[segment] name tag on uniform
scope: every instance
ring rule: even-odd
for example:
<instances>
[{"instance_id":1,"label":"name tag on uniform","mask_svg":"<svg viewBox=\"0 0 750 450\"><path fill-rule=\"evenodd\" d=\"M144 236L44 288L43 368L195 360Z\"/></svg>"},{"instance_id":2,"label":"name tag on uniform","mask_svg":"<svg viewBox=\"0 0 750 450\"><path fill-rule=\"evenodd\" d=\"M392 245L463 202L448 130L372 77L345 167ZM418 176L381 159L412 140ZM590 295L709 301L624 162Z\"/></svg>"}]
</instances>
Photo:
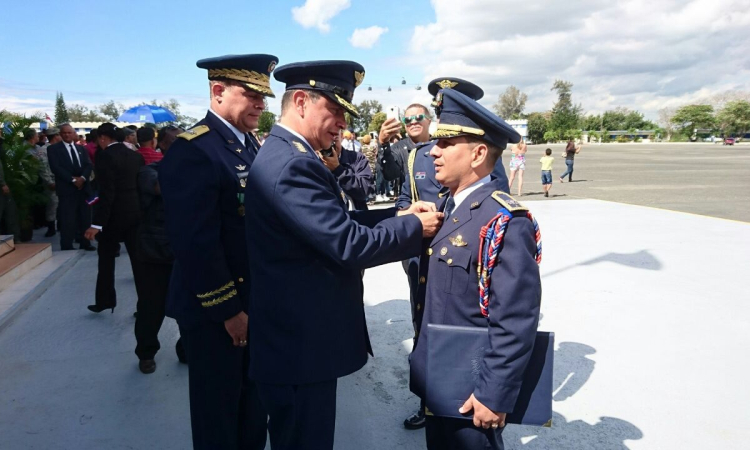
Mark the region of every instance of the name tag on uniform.
<instances>
[{"instance_id":1,"label":"name tag on uniform","mask_svg":"<svg viewBox=\"0 0 750 450\"><path fill-rule=\"evenodd\" d=\"M415 179L425 179L426 177L426 172L416 172L415 177Z\"/></svg>"}]
</instances>

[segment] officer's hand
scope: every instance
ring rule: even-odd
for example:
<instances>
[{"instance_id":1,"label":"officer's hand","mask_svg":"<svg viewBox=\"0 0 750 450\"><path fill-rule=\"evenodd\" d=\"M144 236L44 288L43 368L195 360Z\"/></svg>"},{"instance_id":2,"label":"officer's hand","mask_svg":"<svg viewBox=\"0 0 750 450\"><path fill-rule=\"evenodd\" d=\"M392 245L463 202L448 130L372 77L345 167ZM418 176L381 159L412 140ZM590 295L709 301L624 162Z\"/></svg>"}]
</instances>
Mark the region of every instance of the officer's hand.
<instances>
[{"instance_id":1,"label":"officer's hand","mask_svg":"<svg viewBox=\"0 0 750 450\"><path fill-rule=\"evenodd\" d=\"M85 180L83 177L77 177L74 182L74 185L78 188L76 189L81 190L83 187Z\"/></svg>"},{"instance_id":2,"label":"officer's hand","mask_svg":"<svg viewBox=\"0 0 750 450\"><path fill-rule=\"evenodd\" d=\"M474 394L472 394L459 410L459 413L466 414L473 410L473 424L477 427L481 427L485 429L492 428L503 428L505 424L506 413L498 412L494 412L485 406L475 398Z\"/></svg>"},{"instance_id":3,"label":"officer's hand","mask_svg":"<svg viewBox=\"0 0 750 450\"><path fill-rule=\"evenodd\" d=\"M323 156L319 151L316 152L327 168L332 172L339 167L340 164L339 159L339 155L335 152L333 152L332 156L328 157Z\"/></svg>"},{"instance_id":4,"label":"officer's hand","mask_svg":"<svg viewBox=\"0 0 750 450\"><path fill-rule=\"evenodd\" d=\"M435 236L437 232L440 228L442 224L444 214L440 212L423 212L421 213L416 213L415 216L421 221L422 225L423 233L422 231L423 237L427 238Z\"/></svg>"},{"instance_id":5,"label":"officer's hand","mask_svg":"<svg viewBox=\"0 0 750 450\"><path fill-rule=\"evenodd\" d=\"M89 228L88 228L84 234L84 236L87 240L91 241L95 239L96 234L98 234L100 230L96 228L91 227Z\"/></svg>"},{"instance_id":6,"label":"officer's hand","mask_svg":"<svg viewBox=\"0 0 750 450\"><path fill-rule=\"evenodd\" d=\"M396 118L392 118L385 121L381 126L379 134L378 139L381 145L390 141L390 138L398 134L401 128L400 122Z\"/></svg>"},{"instance_id":7,"label":"officer's hand","mask_svg":"<svg viewBox=\"0 0 750 450\"><path fill-rule=\"evenodd\" d=\"M5 186L2 186L2 194L4 195L8 195L10 194L10 190L8 186L7 185L3 185Z\"/></svg>"},{"instance_id":8,"label":"officer's hand","mask_svg":"<svg viewBox=\"0 0 750 450\"><path fill-rule=\"evenodd\" d=\"M409 214L413 214L425 212L436 212L437 210L436 206L433 202L420 201L412 203L409 208L402 210L398 211L397 214L398 216Z\"/></svg>"},{"instance_id":9,"label":"officer's hand","mask_svg":"<svg viewBox=\"0 0 750 450\"><path fill-rule=\"evenodd\" d=\"M234 346L241 346L243 347L247 345L247 336L248 316L244 311L225 321L225 328L232 339Z\"/></svg>"}]
</instances>

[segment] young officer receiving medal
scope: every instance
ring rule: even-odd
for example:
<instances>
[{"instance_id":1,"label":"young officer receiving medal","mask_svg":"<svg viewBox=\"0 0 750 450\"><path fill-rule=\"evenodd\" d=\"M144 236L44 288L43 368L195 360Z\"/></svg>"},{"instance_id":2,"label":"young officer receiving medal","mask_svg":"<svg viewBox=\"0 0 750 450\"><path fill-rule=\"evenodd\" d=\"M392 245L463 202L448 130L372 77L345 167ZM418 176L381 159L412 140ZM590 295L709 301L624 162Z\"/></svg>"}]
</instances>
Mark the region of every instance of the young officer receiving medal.
<instances>
[{"instance_id":1,"label":"young officer receiving medal","mask_svg":"<svg viewBox=\"0 0 750 450\"><path fill-rule=\"evenodd\" d=\"M425 298L424 314L416 346L411 356L411 389L428 403L426 439L428 449L503 449L502 434L506 414L513 411L526 367L534 345L539 317L541 286L538 265L541 254L538 227L527 209L506 194L507 184L491 179L490 175L508 142L518 142L521 138L508 124L459 91L442 90L442 112L435 136L439 142L431 149L437 181L450 190L443 205L444 224L423 254L419 267L421 280L419 294ZM463 415L473 414L473 420L430 415L431 398L427 396L429 378L427 357L430 346L429 324L474 327L487 330L488 345L477 358L477 373L471 395L455 408Z\"/></svg>"}]
</instances>

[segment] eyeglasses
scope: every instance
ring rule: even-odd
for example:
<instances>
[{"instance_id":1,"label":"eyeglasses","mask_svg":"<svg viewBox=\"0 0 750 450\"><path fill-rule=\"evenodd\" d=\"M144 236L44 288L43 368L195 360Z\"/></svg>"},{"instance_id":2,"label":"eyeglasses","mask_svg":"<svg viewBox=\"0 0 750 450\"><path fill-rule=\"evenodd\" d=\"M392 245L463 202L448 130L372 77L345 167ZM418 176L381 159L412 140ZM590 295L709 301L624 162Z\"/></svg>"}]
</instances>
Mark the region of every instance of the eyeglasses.
<instances>
[{"instance_id":1,"label":"eyeglasses","mask_svg":"<svg viewBox=\"0 0 750 450\"><path fill-rule=\"evenodd\" d=\"M426 119L426 115L424 114L418 114L420 115L416 115L405 117L401 121L406 125L408 125L413 122L420 122Z\"/></svg>"}]
</instances>

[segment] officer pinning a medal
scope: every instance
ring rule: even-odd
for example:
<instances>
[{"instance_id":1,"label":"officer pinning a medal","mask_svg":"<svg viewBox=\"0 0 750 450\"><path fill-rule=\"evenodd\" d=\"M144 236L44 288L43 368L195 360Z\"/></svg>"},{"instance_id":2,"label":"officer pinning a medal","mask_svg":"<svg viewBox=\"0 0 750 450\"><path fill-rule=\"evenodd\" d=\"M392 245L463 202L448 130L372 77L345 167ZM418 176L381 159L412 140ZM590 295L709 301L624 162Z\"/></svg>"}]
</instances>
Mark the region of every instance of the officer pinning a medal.
<instances>
[{"instance_id":1,"label":"officer pinning a medal","mask_svg":"<svg viewBox=\"0 0 750 450\"><path fill-rule=\"evenodd\" d=\"M416 202L406 212L393 209L348 212L338 180L315 153L330 147L346 124L345 113L358 114L353 104L354 89L364 80L365 70L360 64L349 61L312 61L285 65L274 72L274 77L287 86L282 100L280 121L271 130L249 172L246 190L254 195L245 197L247 241L252 282L248 318L251 379L256 382L261 400L269 415L269 433L272 449L332 449L334 439L337 379L360 369L366 362L371 349L365 320L361 271L367 268L408 258L421 252L423 238L434 236L442 222L442 214L435 211L435 204Z\"/></svg>"},{"instance_id":2,"label":"officer pinning a medal","mask_svg":"<svg viewBox=\"0 0 750 450\"><path fill-rule=\"evenodd\" d=\"M249 173L260 147L252 133L264 108L264 97L273 97L269 79L279 59L271 55L254 54L226 56L199 60L197 66L208 71L210 95L210 108L204 119L191 129L179 135L161 163L159 177L166 215L166 229L175 258L167 302L167 315L176 319L179 325L189 368L189 387L193 444L195 449L264 449L266 441L267 416L258 398L255 385L247 377L248 365L254 363L248 359L248 304L251 284L245 240L246 193Z\"/></svg>"},{"instance_id":3,"label":"officer pinning a medal","mask_svg":"<svg viewBox=\"0 0 750 450\"><path fill-rule=\"evenodd\" d=\"M541 258L541 243L537 224L527 209L506 194L507 183L490 177L495 164L508 142L518 142L521 138L508 124L470 98L454 89L444 89L442 95L440 123L434 136L438 141L430 151L434 164L436 181L450 190L440 206L445 214L444 224L422 255L419 270L426 283L421 293L425 300L418 342L410 358L412 391L426 401L426 440L428 449L503 449L502 433L507 413L513 412L526 368L533 350L539 317L541 290L538 262ZM442 397L446 389L434 389L434 385L451 386L467 381L447 379L452 375L439 374L442 368L460 366L455 357L467 352L451 354L440 351L438 344L463 342L457 328L478 330L484 343L473 361L479 370L475 377L469 373L465 396L458 405L455 399Z\"/></svg>"}]
</instances>

